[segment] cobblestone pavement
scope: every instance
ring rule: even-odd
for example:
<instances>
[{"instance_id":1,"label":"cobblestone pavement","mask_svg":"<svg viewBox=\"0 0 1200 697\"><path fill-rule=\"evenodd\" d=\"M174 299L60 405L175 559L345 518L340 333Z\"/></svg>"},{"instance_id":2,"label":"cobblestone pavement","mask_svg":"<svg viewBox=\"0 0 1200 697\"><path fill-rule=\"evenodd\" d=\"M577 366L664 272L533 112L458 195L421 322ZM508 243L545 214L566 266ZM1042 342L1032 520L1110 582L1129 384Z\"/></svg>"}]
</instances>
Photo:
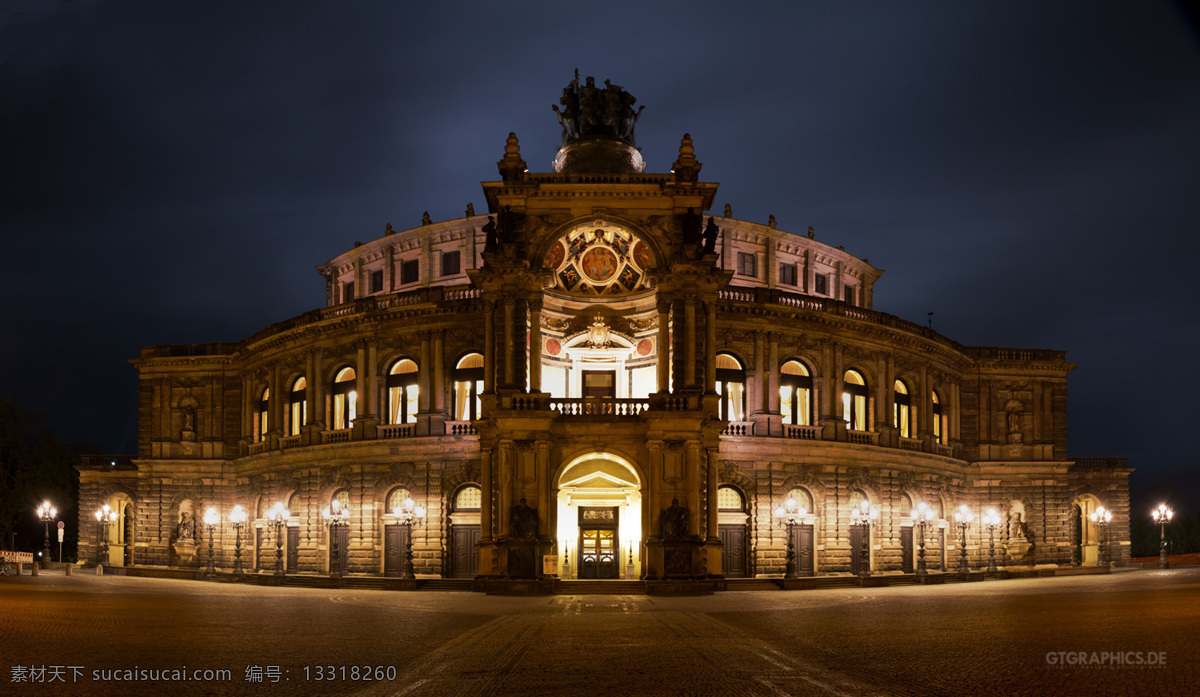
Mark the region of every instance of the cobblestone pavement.
<instances>
[{"instance_id":1,"label":"cobblestone pavement","mask_svg":"<svg viewBox=\"0 0 1200 697\"><path fill-rule=\"evenodd\" d=\"M467 593L424 593L260 587L140 578L49 575L0 579L0 695L402 695L414 697L452 695L793 695L1155 695L1200 695L1200 568L919 587L781 592L733 592L698 598L615 596L494 597ZM183 668L230 671L227 680L117 681L111 671ZM361 666L383 666L382 680L362 680ZM1127 665L1164 651L1165 666ZM250 680L262 668L264 683Z\"/></svg>"}]
</instances>

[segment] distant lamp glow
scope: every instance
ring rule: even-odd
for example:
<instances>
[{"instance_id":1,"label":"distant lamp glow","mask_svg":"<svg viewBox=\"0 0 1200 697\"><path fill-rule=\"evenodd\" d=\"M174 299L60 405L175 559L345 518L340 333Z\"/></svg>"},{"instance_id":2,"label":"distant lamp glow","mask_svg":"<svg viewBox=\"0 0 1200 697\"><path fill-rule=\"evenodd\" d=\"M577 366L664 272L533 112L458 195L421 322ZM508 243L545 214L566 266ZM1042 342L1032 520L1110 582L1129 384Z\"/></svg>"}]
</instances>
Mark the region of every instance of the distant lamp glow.
<instances>
[{"instance_id":1,"label":"distant lamp glow","mask_svg":"<svg viewBox=\"0 0 1200 697\"><path fill-rule=\"evenodd\" d=\"M954 515L955 522L959 525L961 532L961 540L959 572L965 574L969 572L969 567L967 559L967 529L973 521L973 515L967 506L964 503Z\"/></svg>"},{"instance_id":2,"label":"distant lamp glow","mask_svg":"<svg viewBox=\"0 0 1200 697\"><path fill-rule=\"evenodd\" d=\"M784 503L776 508L775 515L785 526L787 530L787 549L785 578L796 578L794 538L792 530L795 525L802 523L807 513L805 506L798 506L794 498L789 496Z\"/></svg>"},{"instance_id":3,"label":"distant lamp glow","mask_svg":"<svg viewBox=\"0 0 1200 697\"><path fill-rule=\"evenodd\" d=\"M851 524L862 527L862 536L861 561L859 575L864 577L871 576L870 561L870 529L879 516L879 512L875 507L871 506L869 501L864 498L858 507L851 510Z\"/></svg>"},{"instance_id":4,"label":"distant lamp glow","mask_svg":"<svg viewBox=\"0 0 1200 697\"><path fill-rule=\"evenodd\" d=\"M1160 555L1159 559L1160 567L1164 569L1170 569L1170 563L1167 548L1167 542L1165 538L1165 526L1173 519L1173 510L1166 506L1166 504L1160 504L1152 513L1152 517L1155 523L1160 525Z\"/></svg>"},{"instance_id":5,"label":"distant lamp glow","mask_svg":"<svg viewBox=\"0 0 1200 697\"><path fill-rule=\"evenodd\" d=\"M1107 527L1112 518L1112 512L1103 506L1098 506L1089 516L1090 521L1101 530L1101 548L1103 553L1098 555L1097 566L1103 565L1108 562L1105 556L1106 550L1105 538L1107 537Z\"/></svg>"},{"instance_id":6,"label":"distant lamp glow","mask_svg":"<svg viewBox=\"0 0 1200 697\"><path fill-rule=\"evenodd\" d=\"M981 520L982 524L989 530L989 563L987 569L987 573L996 573L998 570L995 560L995 553L994 536L995 530L999 527L1001 520L999 513L993 508L989 508L984 514Z\"/></svg>"},{"instance_id":7,"label":"distant lamp glow","mask_svg":"<svg viewBox=\"0 0 1200 697\"><path fill-rule=\"evenodd\" d=\"M401 578L410 580L415 579L415 575L413 563L412 538L412 526L414 521L419 522L425 520L427 509L423 504L416 504L413 499L410 497L405 499L403 506L397 506L393 508L393 514L397 523L406 527L405 559L403 572Z\"/></svg>"},{"instance_id":8,"label":"distant lamp glow","mask_svg":"<svg viewBox=\"0 0 1200 697\"><path fill-rule=\"evenodd\" d=\"M235 530L235 553L234 574L239 575L243 574L244 572L241 556L241 530L247 520L247 512L241 505L235 505L230 514L229 519Z\"/></svg>"},{"instance_id":9,"label":"distant lamp glow","mask_svg":"<svg viewBox=\"0 0 1200 697\"><path fill-rule=\"evenodd\" d=\"M220 514L213 506L206 509L203 519L204 524L207 526L209 534L208 555L209 558L206 573L207 578L215 578L214 553L214 530L216 526L220 521Z\"/></svg>"}]
</instances>

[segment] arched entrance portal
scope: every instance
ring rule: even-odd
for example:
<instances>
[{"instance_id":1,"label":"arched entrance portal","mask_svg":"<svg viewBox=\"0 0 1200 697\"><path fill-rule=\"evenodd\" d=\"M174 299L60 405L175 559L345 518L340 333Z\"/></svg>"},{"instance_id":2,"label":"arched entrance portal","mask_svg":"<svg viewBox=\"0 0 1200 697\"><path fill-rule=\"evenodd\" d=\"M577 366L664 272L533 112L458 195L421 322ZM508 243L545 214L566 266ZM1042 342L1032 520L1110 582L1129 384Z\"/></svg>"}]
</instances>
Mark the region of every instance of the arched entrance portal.
<instances>
[{"instance_id":1,"label":"arched entrance portal","mask_svg":"<svg viewBox=\"0 0 1200 697\"><path fill-rule=\"evenodd\" d=\"M557 535L560 559L559 574L561 578L601 579L637 579L641 573L642 508L641 479L634 467L621 457L607 453L593 453L576 458L563 467L557 480Z\"/></svg>"}]
</instances>

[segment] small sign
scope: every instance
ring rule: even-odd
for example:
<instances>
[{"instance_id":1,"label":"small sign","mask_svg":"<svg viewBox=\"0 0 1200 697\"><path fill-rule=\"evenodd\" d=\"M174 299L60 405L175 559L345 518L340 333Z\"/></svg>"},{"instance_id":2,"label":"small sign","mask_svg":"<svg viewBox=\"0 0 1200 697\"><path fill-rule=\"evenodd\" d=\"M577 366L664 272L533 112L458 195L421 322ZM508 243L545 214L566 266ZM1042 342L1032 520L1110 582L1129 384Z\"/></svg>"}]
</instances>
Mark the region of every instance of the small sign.
<instances>
[{"instance_id":1,"label":"small sign","mask_svg":"<svg viewBox=\"0 0 1200 697\"><path fill-rule=\"evenodd\" d=\"M60 531L62 531L65 527L65 522L63 521L58 521L57 526Z\"/></svg>"},{"instance_id":2,"label":"small sign","mask_svg":"<svg viewBox=\"0 0 1200 697\"><path fill-rule=\"evenodd\" d=\"M58 540L60 543L64 541L64 532L63 528L59 528L58 531Z\"/></svg>"},{"instance_id":3,"label":"small sign","mask_svg":"<svg viewBox=\"0 0 1200 697\"><path fill-rule=\"evenodd\" d=\"M556 575L558 572L558 555L543 555L543 575Z\"/></svg>"}]
</instances>

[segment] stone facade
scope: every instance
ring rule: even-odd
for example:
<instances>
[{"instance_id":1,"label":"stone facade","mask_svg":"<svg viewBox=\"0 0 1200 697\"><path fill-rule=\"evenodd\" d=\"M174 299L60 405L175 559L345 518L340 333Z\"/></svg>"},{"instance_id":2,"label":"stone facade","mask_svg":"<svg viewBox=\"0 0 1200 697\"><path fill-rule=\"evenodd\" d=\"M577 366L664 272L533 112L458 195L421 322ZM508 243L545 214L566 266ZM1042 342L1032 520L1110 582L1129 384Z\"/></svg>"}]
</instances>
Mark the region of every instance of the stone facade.
<instances>
[{"instance_id":1,"label":"stone facade","mask_svg":"<svg viewBox=\"0 0 1200 697\"><path fill-rule=\"evenodd\" d=\"M201 518L210 506L223 515L211 532L217 567L230 568L239 542L245 569L271 571L283 550L290 573L330 573L332 535L321 514L336 499L348 505L347 548L340 551L349 574L397 575L397 503L411 497L427 514L410 528L415 574L428 577L526 578L539 576L712 579L785 574L789 529L795 542L794 573L854 572L862 551L850 510L863 499L878 512L866 554L871 572L906 570L913 554L911 509L923 503L935 510L923 536L930 568L957 567L961 546L953 514L964 504L974 516L965 540L970 567L986 566L991 538L999 565L1060 565L1128 560L1128 473L1123 459L1070 459L1067 447L1067 375L1074 366L1061 351L963 346L921 325L873 310L873 285L882 272L843 251L802 235L724 215L700 216L713 207L717 184L701 182L691 139L685 136L670 174L648 174L613 153L633 146L619 139L572 140L565 170L544 174L527 173L515 136L509 136L498 180L482 184L489 214L393 230L318 267L327 291L327 306L268 327L240 342L146 347L133 362L139 372L139 443L135 458L90 458L80 465L82 511L109 504L120 517L108 530L110 564L194 568L206 563L210 531ZM98 561L102 529L84 516L80 557ZM775 511L789 496L807 508L795 529L782 524ZM266 512L277 501L290 511L286 534L270 527ZM1004 519L989 535L978 519L991 508ZM249 512L240 533L227 519L235 504ZM1101 505L1113 513L1106 528L1087 519ZM592 161L616 171L578 171Z\"/></svg>"}]
</instances>

